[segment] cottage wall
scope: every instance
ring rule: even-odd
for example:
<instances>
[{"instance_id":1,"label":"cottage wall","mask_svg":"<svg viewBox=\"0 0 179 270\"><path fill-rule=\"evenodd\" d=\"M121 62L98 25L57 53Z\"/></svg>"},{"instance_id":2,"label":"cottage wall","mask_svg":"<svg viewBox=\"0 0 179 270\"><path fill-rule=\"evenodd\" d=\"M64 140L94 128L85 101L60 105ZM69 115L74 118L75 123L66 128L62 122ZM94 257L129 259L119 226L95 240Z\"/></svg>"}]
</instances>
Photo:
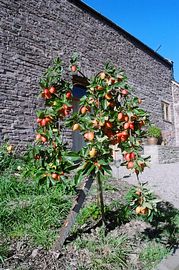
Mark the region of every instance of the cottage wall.
<instances>
[{"instance_id":1,"label":"cottage wall","mask_svg":"<svg viewBox=\"0 0 179 270\"><path fill-rule=\"evenodd\" d=\"M1 59L0 66L0 140L7 137L14 143L18 143L25 144L33 140L36 126L35 119L35 110L44 103L36 97L39 89L38 82L39 78L48 65L52 63L52 59L59 56L67 62L72 52L77 51L81 57L81 64L83 68L83 72L88 76L102 69L103 65L108 61L120 66L126 71L129 81L134 87L136 92L143 100L142 106L151 113L151 120L161 127L168 144L175 144L173 118L173 106L171 106L171 122L163 121L162 110L161 104L162 100L172 104L171 80L172 76L172 65L139 41L100 15L88 8L79 1L61 0L43 0L38 1L34 0L1 0L0 5L1 28L0 37L1 41L0 46L0 55Z\"/></svg>"},{"instance_id":2,"label":"cottage wall","mask_svg":"<svg viewBox=\"0 0 179 270\"><path fill-rule=\"evenodd\" d=\"M173 98L174 114L175 131L176 142L176 146L179 146L179 83L178 83L174 81L172 83Z\"/></svg>"}]
</instances>

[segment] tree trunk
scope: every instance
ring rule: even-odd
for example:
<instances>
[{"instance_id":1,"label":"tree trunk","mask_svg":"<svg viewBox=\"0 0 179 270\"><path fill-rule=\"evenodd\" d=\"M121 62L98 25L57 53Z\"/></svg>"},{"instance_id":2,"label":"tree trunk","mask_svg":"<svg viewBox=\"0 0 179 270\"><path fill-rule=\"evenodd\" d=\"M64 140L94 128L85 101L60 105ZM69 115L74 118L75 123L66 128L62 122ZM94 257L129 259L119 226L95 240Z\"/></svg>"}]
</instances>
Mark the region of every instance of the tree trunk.
<instances>
[{"instance_id":1,"label":"tree trunk","mask_svg":"<svg viewBox=\"0 0 179 270\"><path fill-rule=\"evenodd\" d=\"M97 186L98 190L97 199L101 209L102 222L105 223L105 215L104 206L103 191L102 183L101 178L99 173L97 173Z\"/></svg>"}]
</instances>

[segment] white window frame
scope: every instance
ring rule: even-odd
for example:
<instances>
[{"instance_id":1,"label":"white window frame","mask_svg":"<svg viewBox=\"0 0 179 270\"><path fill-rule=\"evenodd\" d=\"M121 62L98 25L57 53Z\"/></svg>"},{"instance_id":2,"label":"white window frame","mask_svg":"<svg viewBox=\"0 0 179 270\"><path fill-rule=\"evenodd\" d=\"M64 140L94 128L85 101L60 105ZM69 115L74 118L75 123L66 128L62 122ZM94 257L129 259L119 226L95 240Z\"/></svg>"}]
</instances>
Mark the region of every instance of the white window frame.
<instances>
[{"instance_id":1,"label":"white window frame","mask_svg":"<svg viewBox=\"0 0 179 270\"><path fill-rule=\"evenodd\" d=\"M171 107L170 103L166 101L162 101L162 108L163 120L167 122L172 122L171 115Z\"/></svg>"}]
</instances>

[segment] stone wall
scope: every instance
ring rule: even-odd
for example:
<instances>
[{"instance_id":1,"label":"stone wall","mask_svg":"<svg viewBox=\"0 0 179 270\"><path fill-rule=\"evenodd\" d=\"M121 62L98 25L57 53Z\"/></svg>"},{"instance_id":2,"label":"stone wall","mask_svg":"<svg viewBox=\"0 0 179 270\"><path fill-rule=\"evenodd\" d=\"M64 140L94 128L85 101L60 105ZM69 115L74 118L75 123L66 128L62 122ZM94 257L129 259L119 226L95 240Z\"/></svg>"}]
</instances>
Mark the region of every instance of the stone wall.
<instances>
[{"instance_id":1,"label":"stone wall","mask_svg":"<svg viewBox=\"0 0 179 270\"><path fill-rule=\"evenodd\" d=\"M0 140L7 137L14 143L18 143L25 144L33 140L36 125L35 120L35 110L42 105L42 101L37 98L39 77L48 65L52 63L53 58L59 56L66 62L68 61L72 52L77 51L81 57L81 64L83 68L83 72L88 76L102 69L104 63L108 61L120 66L126 71L130 83L134 86L136 94L140 96L143 100L142 106L146 109L151 112L151 120L157 124L163 129L164 133L169 131L167 138L168 144L174 144L173 109L172 110L172 123L164 122L162 116L161 100L164 100L172 104L171 77L172 79L172 64L166 60L139 41L96 12L92 10L80 1L60 0L27 0L1 0L0 5L1 28L0 37L2 42L0 44L0 54L1 58L0 67L0 101L1 105L0 110Z\"/></svg>"},{"instance_id":2,"label":"stone wall","mask_svg":"<svg viewBox=\"0 0 179 270\"><path fill-rule=\"evenodd\" d=\"M151 164L163 164L168 163L166 164L172 163L179 162L179 147L166 146L158 145L144 145L144 156L150 156L151 158L150 160Z\"/></svg>"},{"instance_id":3,"label":"stone wall","mask_svg":"<svg viewBox=\"0 0 179 270\"><path fill-rule=\"evenodd\" d=\"M158 149L159 162L160 164L171 163L179 162L179 147L159 146Z\"/></svg>"},{"instance_id":4,"label":"stone wall","mask_svg":"<svg viewBox=\"0 0 179 270\"><path fill-rule=\"evenodd\" d=\"M175 129L176 145L177 146L179 146L179 83L178 83L174 81L172 83L173 98L174 112L174 117Z\"/></svg>"}]
</instances>

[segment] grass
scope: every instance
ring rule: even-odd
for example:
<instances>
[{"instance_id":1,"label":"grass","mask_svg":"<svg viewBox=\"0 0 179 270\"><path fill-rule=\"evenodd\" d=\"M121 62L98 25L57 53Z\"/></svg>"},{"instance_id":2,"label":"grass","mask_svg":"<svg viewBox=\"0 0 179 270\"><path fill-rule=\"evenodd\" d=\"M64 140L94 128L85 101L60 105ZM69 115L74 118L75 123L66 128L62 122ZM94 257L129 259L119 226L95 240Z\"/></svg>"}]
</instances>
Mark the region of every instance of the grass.
<instances>
[{"instance_id":1,"label":"grass","mask_svg":"<svg viewBox=\"0 0 179 270\"><path fill-rule=\"evenodd\" d=\"M170 251L166 246L161 244L162 243L157 243L155 241L147 243L146 247L142 250L139 256L145 270L149 270L154 269L154 268L163 258L167 256Z\"/></svg>"},{"instance_id":2,"label":"grass","mask_svg":"<svg viewBox=\"0 0 179 270\"><path fill-rule=\"evenodd\" d=\"M88 251L88 259L83 263L85 264L79 264L79 269L92 269L97 270L104 269L102 270L113 269L123 269L123 267L127 266L126 261L127 255L129 251L129 247L127 247L127 240L124 235L116 238L112 237L108 234L106 237L105 233L105 229L103 227L99 229L95 239L92 240L87 238L85 239L77 239L74 244L76 245L77 249L83 250L83 249Z\"/></svg>"},{"instance_id":3,"label":"grass","mask_svg":"<svg viewBox=\"0 0 179 270\"><path fill-rule=\"evenodd\" d=\"M0 244L0 262L4 262L2 261L7 257L9 252L9 248L7 244L8 243L4 243Z\"/></svg>"},{"instance_id":4,"label":"grass","mask_svg":"<svg viewBox=\"0 0 179 270\"><path fill-rule=\"evenodd\" d=\"M28 237L33 244L42 246L46 248L50 247L56 235L56 231L61 225L71 206L71 201L67 195L65 196L58 185L48 189L44 187L39 188L34 182L24 178L19 173L15 173L10 170L0 176L0 195L1 199L0 208L0 214L1 226L0 230L1 238L21 238Z\"/></svg>"}]
</instances>

